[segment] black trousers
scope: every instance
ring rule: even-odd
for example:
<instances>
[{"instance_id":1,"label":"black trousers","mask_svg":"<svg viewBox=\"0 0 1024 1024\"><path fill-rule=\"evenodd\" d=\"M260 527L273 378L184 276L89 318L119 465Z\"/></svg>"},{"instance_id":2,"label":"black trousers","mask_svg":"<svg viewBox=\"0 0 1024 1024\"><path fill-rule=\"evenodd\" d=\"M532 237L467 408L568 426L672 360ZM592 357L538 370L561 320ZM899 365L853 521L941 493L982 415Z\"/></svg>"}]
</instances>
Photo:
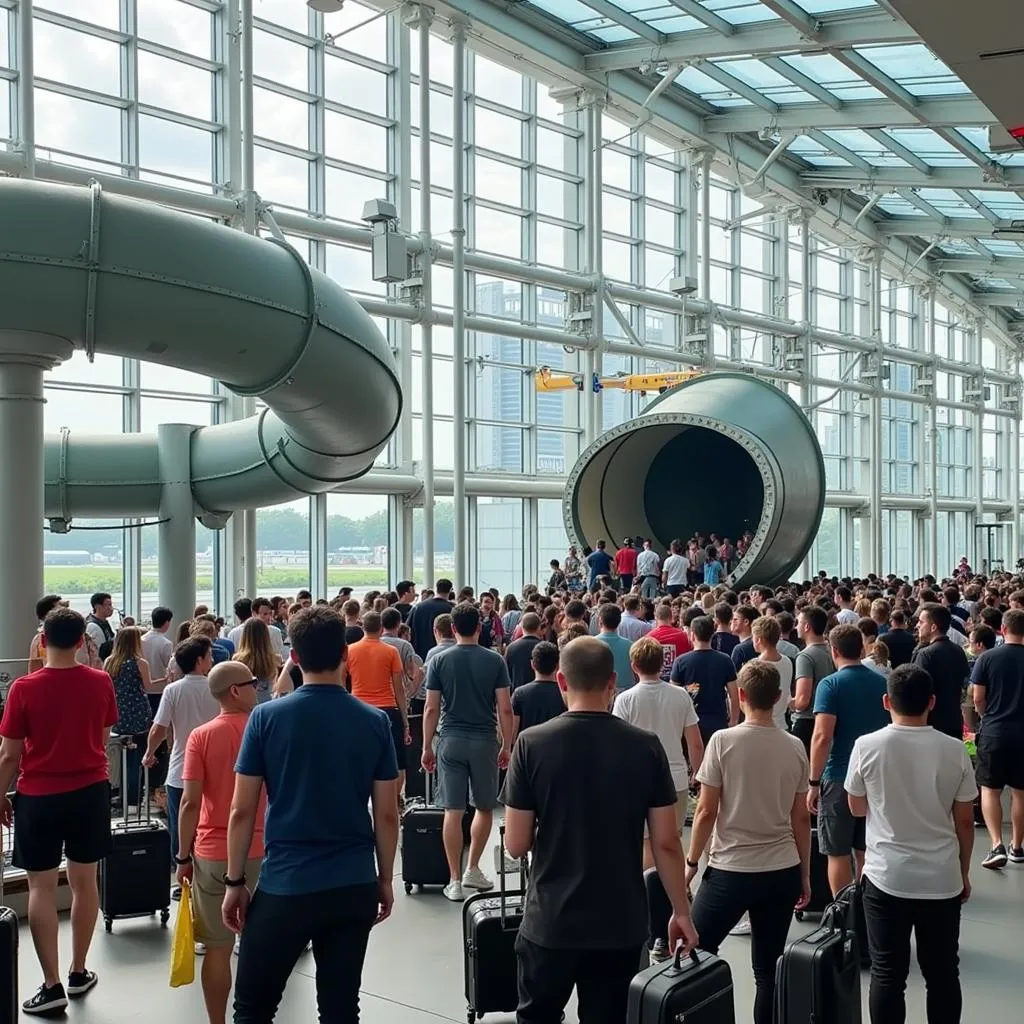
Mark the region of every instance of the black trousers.
<instances>
[{"instance_id":1,"label":"black trousers","mask_svg":"<svg viewBox=\"0 0 1024 1024\"><path fill-rule=\"evenodd\" d=\"M624 574L620 574L620 589L622 593L629 594L632 588L634 576L631 574Z\"/></svg>"},{"instance_id":2,"label":"black trousers","mask_svg":"<svg viewBox=\"0 0 1024 1024\"><path fill-rule=\"evenodd\" d=\"M933 900L898 898L883 892L865 876L863 888L863 898L871 960L871 973L869 1003L871 1024L903 1024L906 1018L905 991L910 965L910 937L913 930L916 941L918 963L926 985L926 1014L928 1024L960 1024L962 1007L958 951L961 908L960 898Z\"/></svg>"},{"instance_id":3,"label":"black trousers","mask_svg":"<svg viewBox=\"0 0 1024 1024\"><path fill-rule=\"evenodd\" d=\"M269 895L256 887L241 938L234 999L234 1024L269 1024L273 1021L288 979L301 953L311 941L315 960L318 1011L320 1024L357 1024L359 1017L359 988L368 939L378 910L377 885L369 883L292 896Z\"/></svg>"},{"instance_id":4,"label":"black trousers","mask_svg":"<svg viewBox=\"0 0 1024 1024\"><path fill-rule=\"evenodd\" d=\"M751 929L751 958L756 988L753 1024L772 1024L776 965L784 950L796 903L801 891L800 866L781 870L749 873L722 870L710 867L705 871L692 908L692 920L700 939L700 948L716 955L721 944L745 912L749 913Z\"/></svg>"},{"instance_id":5,"label":"black trousers","mask_svg":"<svg viewBox=\"0 0 1024 1024\"><path fill-rule=\"evenodd\" d=\"M640 944L620 949L557 950L537 945L518 935L515 946L517 955L519 1003L516 1016L517 1024L558 1024L574 987L577 991L579 1024L621 1024L625 1021L629 983L636 974L642 948Z\"/></svg>"},{"instance_id":6,"label":"black trousers","mask_svg":"<svg viewBox=\"0 0 1024 1024\"><path fill-rule=\"evenodd\" d=\"M814 722L814 718L799 718L793 717L791 725L791 733L801 740L809 757L811 741L813 736Z\"/></svg>"}]
</instances>

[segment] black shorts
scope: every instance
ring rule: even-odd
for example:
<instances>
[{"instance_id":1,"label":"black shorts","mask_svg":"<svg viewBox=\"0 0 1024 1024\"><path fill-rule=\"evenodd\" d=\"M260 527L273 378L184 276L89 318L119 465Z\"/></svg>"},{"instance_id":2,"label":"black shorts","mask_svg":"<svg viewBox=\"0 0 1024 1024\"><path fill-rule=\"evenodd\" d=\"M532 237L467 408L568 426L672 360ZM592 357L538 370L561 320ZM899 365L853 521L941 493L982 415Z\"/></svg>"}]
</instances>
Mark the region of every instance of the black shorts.
<instances>
[{"instance_id":1,"label":"black shorts","mask_svg":"<svg viewBox=\"0 0 1024 1024\"><path fill-rule=\"evenodd\" d=\"M849 807L848 797L842 780L821 780L820 787L818 817L818 840L821 853L833 857L849 857L854 850L864 851L866 847L866 818L854 816Z\"/></svg>"},{"instance_id":2,"label":"black shorts","mask_svg":"<svg viewBox=\"0 0 1024 1024\"><path fill-rule=\"evenodd\" d=\"M976 775L977 784L982 787L1000 790L1007 786L1017 790L1024 790L1024 745L1017 741L986 736L982 733L977 740Z\"/></svg>"},{"instance_id":3,"label":"black shorts","mask_svg":"<svg viewBox=\"0 0 1024 1024\"><path fill-rule=\"evenodd\" d=\"M63 854L69 861L85 864L95 863L106 857L110 847L110 786L106 780L86 787L60 794L37 796L16 793L14 801L14 824L13 865L29 872L41 872L58 868Z\"/></svg>"},{"instance_id":4,"label":"black shorts","mask_svg":"<svg viewBox=\"0 0 1024 1024\"><path fill-rule=\"evenodd\" d=\"M401 713L396 707L383 709L389 718L392 741L399 770L405 770L406 761L405 730Z\"/></svg>"}]
</instances>

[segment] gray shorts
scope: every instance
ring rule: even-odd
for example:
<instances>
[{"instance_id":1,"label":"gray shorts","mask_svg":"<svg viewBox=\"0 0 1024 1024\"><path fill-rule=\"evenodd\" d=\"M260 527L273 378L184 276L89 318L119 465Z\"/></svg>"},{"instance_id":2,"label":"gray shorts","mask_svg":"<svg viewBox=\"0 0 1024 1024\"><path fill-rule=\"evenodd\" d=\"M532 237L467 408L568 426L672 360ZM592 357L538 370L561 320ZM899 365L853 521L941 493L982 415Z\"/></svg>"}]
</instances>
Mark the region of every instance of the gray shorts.
<instances>
[{"instance_id":1,"label":"gray shorts","mask_svg":"<svg viewBox=\"0 0 1024 1024\"><path fill-rule=\"evenodd\" d=\"M820 852L826 856L849 857L853 850L865 851L866 846L865 835L866 819L854 817L849 808L848 798L842 780L822 780L820 784L818 819L818 838Z\"/></svg>"},{"instance_id":2,"label":"gray shorts","mask_svg":"<svg viewBox=\"0 0 1024 1024\"><path fill-rule=\"evenodd\" d=\"M464 810L471 797L472 805L481 810L493 810L498 804L498 781L499 775L497 759L500 748L496 736L472 737L442 734L438 739L436 749L438 785L437 799L443 808L453 810Z\"/></svg>"}]
</instances>

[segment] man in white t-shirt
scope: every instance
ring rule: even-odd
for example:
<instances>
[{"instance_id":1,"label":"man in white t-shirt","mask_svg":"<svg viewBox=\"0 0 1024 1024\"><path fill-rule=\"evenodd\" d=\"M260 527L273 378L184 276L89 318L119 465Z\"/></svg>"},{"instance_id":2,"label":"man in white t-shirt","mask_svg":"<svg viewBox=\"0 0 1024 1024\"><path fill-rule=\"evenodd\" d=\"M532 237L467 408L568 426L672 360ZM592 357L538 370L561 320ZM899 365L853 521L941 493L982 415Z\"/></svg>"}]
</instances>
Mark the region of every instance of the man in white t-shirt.
<instances>
[{"instance_id":1,"label":"man in white t-shirt","mask_svg":"<svg viewBox=\"0 0 1024 1024\"><path fill-rule=\"evenodd\" d=\"M661 644L653 638L643 637L632 644L629 652L632 669L639 681L637 685L619 692L613 707L613 714L631 724L656 734L665 750L677 795L675 807L678 828L681 836L688 803L690 778L700 767L704 748L698 725L698 716L689 693L682 687L663 681L660 677L664 656ZM649 842L645 834L644 849L644 869L655 864Z\"/></svg>"},{"instance_id":2,"label":"man in white t-shirt","mask_svg":"<svg viewBox=\"0 0 1024 1024\"><path fill-rule=\"evenodd\" d=\"M143 764L150 769L156 762L156 751L167 737L169 730L173 730L173 741L165 786L167 795L167 809L172 857L177 859L178 815L183 792L182 772L187 741L193 729L216 717L220 711L220 704L210 693L207 677L214 664L210 639L204 636L194 636L176 645L173 659L185 676L169 685L162 692L160 703L150 730Z\"/></svg>"},{"instance_id":3,"label":"man in white t-shirt","mask_svg":"<svg viewBox=\"0 0 1024 1024\"><path fill-rule=\"evenodd\" d=\"M781 636L781 630L777 620L768 616L762 616L751 623L751 632L754 648L760 660L773 665L780 677L781 696L772 709L773 720L778 728L788 732L786 713L791 703L795 670L794 662L779 652L778 646Z\"/></svg>"},{"instance_id":4,"label":"man in white t-shirt","mask_svg":"<svg viewBox=\"0 0 1024 1024\"><path fill-rule=\"evenodd\" d=\"M663 563L662 570L662 582L671 597L677 597L686 588L690 566L690 561L683 552L682 541L673 539L670 546L670 553Z\"/></svg>"},{"instance_id":5,"label":"man in white t-shirt","mask_svg":"<svg viewBox=\"0 0 1024 1024\"><path fill-rule=\"evenodd\" d=\"M973 768L963 744L926 724L936 699L931 675L909 663L892 671L883 703L892 716L892 725L856 739L845 781L851 812L867 818L863 897L871 959L870 1012L872 1024L902 1024L906 1017L905 990L910 961L910 935L915 932L918 962L927 988L927 1021L931 1024L960 1021L962 1004L958 952L961 906L971 894L969 871L974 839L973 804L978 792Z\"/></svg>"},{"instance_id":6,"label":"man in white t-shirt","mask_svg":"<svg viewBox=\"0 0 1024 1024\"><path fill-rule=\"evenodd\" d=\"M651 541L647 538L643 543L643 549L637 556L637 580L639 584L641 597L648 599L656 598L661 570L661 563L658 554L651 549Z\"/></svg>"},{"instance_id":7,"label":"man in white t-shirt","mask_svg":"<svg viewBox=\"0 0 1024 1024\"><path fill-rule=\"evenodd\" d=\"M857 624L859 617L853 607L851 590L844 586L836 587L835 594L835 598L838 608L836 615L837 624Z\"/></svg>"}]
</instances>

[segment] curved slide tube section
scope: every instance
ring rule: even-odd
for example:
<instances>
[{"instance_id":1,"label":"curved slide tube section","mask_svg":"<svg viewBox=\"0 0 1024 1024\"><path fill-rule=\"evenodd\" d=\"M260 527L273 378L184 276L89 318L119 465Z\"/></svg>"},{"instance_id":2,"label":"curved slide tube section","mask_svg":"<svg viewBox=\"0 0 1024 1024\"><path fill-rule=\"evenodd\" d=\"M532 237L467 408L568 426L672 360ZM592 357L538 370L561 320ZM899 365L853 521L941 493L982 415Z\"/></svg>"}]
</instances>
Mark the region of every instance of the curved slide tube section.
<instances>
[{"instance_id":1,"label":"curved slide tube section","mask_svg":"<svg viewBox=\"0 0 1024 1024\"><path fill-rule=\"evenodd\" d=\"M567 533L578 545L595 544L601 537L616 545L628 536L649 536L663 552L674 538L686 538L696 532L714 533L734 540L748 530L754 535L750 548L728 579L733 585L760 583L774 585L791 578L809 549L820 525L826 489L823 458L816 436L804 413L785 393L749 374L711 373L686 382L658 397L640 416L603 434L582 453L569 476L562 505Z\"/></svg>"},{"instance_id":2,"label":"curved slide tube section","mask_svg":"<svg viewBox=\"0 0 1024 1024\"><path fill-rule=\"evenodd\" d=\"M183 368L218 379L238 395L259 397L268 407L247 420L195 429L190 440L191 490L197 509L215 513L272 504L327 490L367 472L397 426L403 397L388 344L368 315L340 286L305 263L294 249L158 206L83 188L8 179L0 181L0 331L32 332L70 340L78 348ZM45 516L55 518L150 515L159 512L162 488L156 435L80 436L76 433L47 439L45 449Z\"/></svg>"}]
</instances>

